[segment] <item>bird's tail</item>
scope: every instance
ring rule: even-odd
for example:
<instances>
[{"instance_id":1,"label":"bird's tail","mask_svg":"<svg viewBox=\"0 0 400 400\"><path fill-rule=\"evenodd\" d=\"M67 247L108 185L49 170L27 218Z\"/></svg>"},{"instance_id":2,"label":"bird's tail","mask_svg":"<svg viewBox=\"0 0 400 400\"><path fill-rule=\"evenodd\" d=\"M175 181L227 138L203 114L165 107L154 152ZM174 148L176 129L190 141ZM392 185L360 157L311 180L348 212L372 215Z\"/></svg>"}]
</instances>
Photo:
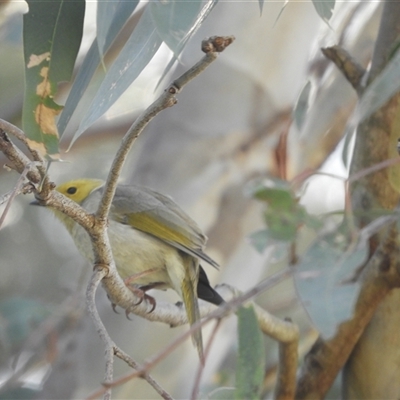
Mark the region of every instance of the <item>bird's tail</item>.
<instances>
[{"instance_id":1,"label":"bird's tail","mask_svg":"<svg viewBox=\"0 0 400 400\"><path fill-rule=\"evenodd\" d=\"M185 277L181 284L182 297L186 310L188 321L191 327L198 321L200 320L200 314L197 295L198 267L199 269L198 261L189 255L183 257L185 268ZM201 362L204 363L204 358L202 334L201 329L198 329L192 333L192 339L198 351Z\"/></svg>"}]
</instances>

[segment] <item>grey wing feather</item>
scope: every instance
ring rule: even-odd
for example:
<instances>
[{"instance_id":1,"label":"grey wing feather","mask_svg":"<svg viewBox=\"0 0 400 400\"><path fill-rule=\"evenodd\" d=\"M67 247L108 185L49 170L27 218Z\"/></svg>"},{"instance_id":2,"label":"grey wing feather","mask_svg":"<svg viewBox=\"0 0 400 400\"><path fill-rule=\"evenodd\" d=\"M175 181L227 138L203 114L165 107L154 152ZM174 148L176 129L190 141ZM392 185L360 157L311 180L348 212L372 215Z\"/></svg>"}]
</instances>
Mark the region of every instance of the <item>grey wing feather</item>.
<instances>
[{"instance_id":1,"label":"grey wing feather","mask_svg":"<svg viewBox=\"0 0 400 400\"><path fill-rule=\"evenodd\" d=\"M188 235L193 244L190 248L174 241L167 243L186 253L204 260L211 265L218 269L218 264L207 255L203 251L207 238L201 231L197 224L169 197L145 187L141 187L134 185L118 185L113 203L118 208L120 212L127 214L145 212L151 215L173 230Z\"/></svg>"}]
</instances>

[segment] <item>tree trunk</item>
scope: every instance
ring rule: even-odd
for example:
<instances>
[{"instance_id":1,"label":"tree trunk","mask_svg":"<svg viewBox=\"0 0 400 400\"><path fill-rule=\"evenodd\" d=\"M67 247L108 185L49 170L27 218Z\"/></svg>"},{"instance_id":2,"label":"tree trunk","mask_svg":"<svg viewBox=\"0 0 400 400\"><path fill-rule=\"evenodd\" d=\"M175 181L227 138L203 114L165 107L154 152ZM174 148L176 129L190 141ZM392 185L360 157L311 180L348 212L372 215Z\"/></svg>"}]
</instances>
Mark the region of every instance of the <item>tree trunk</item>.
<instances>
[{"instance_id":1,"label":"tree trunk","mask_svg":"<svg viewBox=\"0 0 400 400\"><path fill-rule=\"evenodd\" d=\"M400 397L400 336L399 332L400 322L400 289L393 288L379 306L353 351L343 371L343 394L345 399L387 399ZM398 93L380 109L359 125L351 169L351 174L390 158L397 156L397 143L400 133L396 127L400 113L400 97ZM353 184L351 188L352 206L359 226L364 226L373 219L372 210L394 210L399 203L400 167L397 165L369 175ZM400 2L385 1L379 33L376 43L368 83L370 83L381 72L397 48L400 38ZM395 226L370 240L370 256L378 257L380 270L389 269L399 272L399 251L400 241L397 227ZM398 285L393 281L393 287ZM367 269L364 274L369 274Z\"/></svg>"}]
</instances>

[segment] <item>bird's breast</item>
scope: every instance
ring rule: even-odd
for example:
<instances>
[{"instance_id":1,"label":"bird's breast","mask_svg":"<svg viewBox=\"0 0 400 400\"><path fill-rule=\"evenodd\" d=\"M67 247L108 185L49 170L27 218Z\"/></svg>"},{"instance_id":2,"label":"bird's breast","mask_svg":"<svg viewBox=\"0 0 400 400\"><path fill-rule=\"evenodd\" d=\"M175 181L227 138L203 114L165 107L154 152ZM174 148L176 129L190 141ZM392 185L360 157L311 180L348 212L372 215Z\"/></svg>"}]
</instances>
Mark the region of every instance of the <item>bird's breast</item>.
<instances>
[{"instance_id":1,"label":"bird's breast","mask_svg":"<svg viewBox=\"0 0 400 400\"><path fill-rule=\"evenodd\" d=\"M149 285L153 283L163 283L165 288L173 288L179 292L180 288L176 287L177 283L176 276L180 277L184 275L184 268L182 264L182 259L177 249L150 235L115 221L110 221L108 229L108 233L116 266L121 277L124 279L137 275L136 279L132 281L132 284L143 285ZM73 235L75 243L82 255L93 264L93 255L91 243L88 235L84 229L76 224ZM167 271L174 272L171 274Z\"/></svg>"}]
</instances>

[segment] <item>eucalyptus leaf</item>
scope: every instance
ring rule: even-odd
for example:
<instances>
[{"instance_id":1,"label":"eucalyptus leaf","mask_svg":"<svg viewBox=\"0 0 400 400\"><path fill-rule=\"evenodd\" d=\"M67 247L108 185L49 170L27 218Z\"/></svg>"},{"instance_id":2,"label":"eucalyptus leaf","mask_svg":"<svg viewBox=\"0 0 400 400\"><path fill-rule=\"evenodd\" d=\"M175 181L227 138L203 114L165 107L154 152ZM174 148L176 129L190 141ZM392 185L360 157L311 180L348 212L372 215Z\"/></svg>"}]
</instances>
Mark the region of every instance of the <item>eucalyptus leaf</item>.
<instances>
[{"instance_id":1,"label":"eucalyptus leaf","mask_svg":"<svg viewBox=\"0 0 400 400\"><path fill-rule=\"evenodd\" d=\"M298 99L293 112L294 118L295 123L298 130L301 130L302 126L303 126L308 109L309 105L309 98L311 90L311 82L307 81L306 85L303 88Z\"/></svg>"},{"instance_id":2,"label":"eucalyptus leaf","mask_svg":"<svg viewBox=\"0 0 400 400\"><path fill-rule=\"evenodd\" d=\"M268 229L269 233L273 239L280 241L294 241L300 224L297 213L295 212L279 210L279 211L268 207L264 214L264 216Z\"/></svg>"},{"instance_id":3,"label":"eucalyptus leaf","mask_svg":"<svg viewBox=\"0 0 400 400\"><path fill-rule=\"evenodd\" d=\"M263 385L264 372L265 368L265 353L263 343L263 337L259 327L255 312L252 306L239 308L238 313L238 327L239 347L236 374L236 382L235 399L259 399Z\"/></svg>"},{"instance_id":4,"label":"eucalyptus leaf","mask_svg":"<svg viewBox=\"0 0 400 400\"><path fill-rule=\"evenodd\" d=\"M208 0L203 6L193 22L189 29L185 35L185 29L182 30L176 35L177 28L172 26L171 32L166 32L165 28L167 24L164 20L164 16L159 14L161 7L169 7L171 11L176 5L176 3L165 3L164 5L152 3L155 17L157 20L157 25L159 28L159 32L163 39L173 52L173 56L164 70L156 86L158 89L158 87L169 72L174 64L178 61L181 52L188 41L201 25L217 3L219 0ZM188 15L185 16L186 22L189 20ZM183 24L180 20L178 25ZM171 24L171 19L168 23ZM195 6L196 2L192 4ZM180 13L183 11L177 11Z\"/></svg>"},{"instance_id":5,"label":"eucalyptus leaf","mask_svg":"<svg viewBox=\"0 0 400 400\"><path fill-rule=\"evenodd\" d=\"M250 193L253 197L257 199L265 202L271 207L275 209L286 210L292 209L296 201L293 194L289 183L285 181L278 179L266 179L250 188Z\"/></svg>"},{"instance_id":6,"label":"eucalyptus leaf","mask_svg":"<svg viewBox=\"0 0 400 400\"><path fill-rule=\"evenodd\" d=\"M162 39L172 51L177 59L183 48L189 39L197 30L201 24L208 15L216 3L216 0L209 0L205 3L201 0L182 1L180 0L171 0L166 2L156 1L150 2L149 7L155 26L159 35Z\"/></svg>"},{"instance_id":7,"label":"eucalyptus leaf","mask_svg":"<svg viewBox=\"0 0 400 400\"><path fill-rule=\"evenodd\" d=\"M139 0L132 0L128 1L124 0L114 0L112 1L99 1L97 4L97 42L99 50L100 58L103 58L104 54L112 42L116 37L139 3Z\"/></svg>"},{"instance_id":8,"label":"eucalyptus leaf","mask_svg":"<svg viewBox=\"0 0 400 400\"><path fill-rule=\"evenodd\" d=\"M335 4L335 0L313 0L313 4L319 16L325 21L329 21L333 13L333 11Z\"/></svg>"},{"instance_id":9,"label":"eucalyptus leaf","mask_svg":"<svg viewBox=\"0 0 400 400\"><path fill-rule=\"evenodd\" d=\"M331 337L339 324L350 317L359 291L359 285L351 280L357 268L365 262L368 256L367 241L363 239L359 243L349 244L348 235L341 230L317 239L311 246L296 267L295 280L297 290L301 300L312 321L325 338Z\"/></svg>"},{"instance_id":10,"label":"eucalyptus leaf","mask_svg":"<svg viewBox=\"0 0 400 400\"><path fill-rule=\"evenodd\" d=\"M121 1L115 2L107 1L98 3L98 12L104 15L110 6L114 14L108 16L108 20L105 22L106 16L98 17L100 25L96 28L98 36L95 38L80 67L64 107L57 124L59 130L60 136L63 134L70 120L90 82L101 61L103 54L107 51L130 16L139 2L135 0L127 2ZM98 39L101 43L99 44Z\"/></svg>"},{"instance_id":11,"label":"eucalyptus leaf","mask_svg":"<svg viewBox=\"0 0 400 400\"><path fill-rule=\"evenodd\" d=\"M249 240L252 245L259 253L263 253L271 244L272 238L267 228L262 230L256 231L249 235Z\"/></svg>"},{"instance_id":12,"label":"eucalyptus leaf","mask_svg":"<svg viewBox=\"0 0 400 400\"><path fill-rule=\"evenodd\" d=\"M346 129L344 136L344 142L342 152L342 160L344 165L346 169L350 166L349 165L351 158L350 150L350 146L353 142L355 131L350 125Z\"/></svg>"},{"instance_id":13,"label":"eucalyptus leaf","mask_svg":"<svg viewBox=\"0 0 400 400\"><path fill-rule=\"evenodd\" d=\"M26 83L23 110L23 128L29 139L31 147L52 158L58 158L58 147L59 137L55 120L62 108L52 100L56 94L58 82L68 81L71 77L82 37L85 6L85 0L55 0L47 2L28 0L29 12L23 16L23 34L25 65L25 79Z\"/></svg>"},{"instance_id":14,"label":"eucalyptus leaf","mask_svg":"<svg viewBox=\"0 0 400 400\"><path fill-rule=\"evenodd\" d=\"M252 233L248 237L250 243L258 252L262 254L269 248L269 258L272 262L276 262L282 259L288 255L289 250L290 242L285 241L281 241L274 239L269 229L264 229Z\"/></svg>"},{"instance_id":15,"label":"eucalyptus leaf","mask_svg":"<svg viewBox=\"0 0 400 400\"><path fill-rule=\"evenodd\" d=\"M264 0L259 0L259 3L260 15L262 15L264 3Z\"/></svg>"},{"instance_id":16,"label":"eucalyptus leaf","mask_svg":"<svg viewBox=\"0 0 400 400\"><path fill-rule=\"evenodd\" d=\"M283 13L284 10L287 6L289 2L289 0L285 0L278 14L274 23L274 27L276 25L279 19Z\"/></svg>"},{"instance_id":17,"label":"eucalyptus leaf","mask_svg":"<svg viewBox=\"0 0 400 400\"><path fill-rule=\"evenodd\" d=\"M155 54L161 45L162 41L156 29L148 8L146 8L137 26L111 67L107 73L88 110L81 122L78 129L73 138L72 143L89 127L108 110L139 75Z\"/></svg>"}]
</instances>

